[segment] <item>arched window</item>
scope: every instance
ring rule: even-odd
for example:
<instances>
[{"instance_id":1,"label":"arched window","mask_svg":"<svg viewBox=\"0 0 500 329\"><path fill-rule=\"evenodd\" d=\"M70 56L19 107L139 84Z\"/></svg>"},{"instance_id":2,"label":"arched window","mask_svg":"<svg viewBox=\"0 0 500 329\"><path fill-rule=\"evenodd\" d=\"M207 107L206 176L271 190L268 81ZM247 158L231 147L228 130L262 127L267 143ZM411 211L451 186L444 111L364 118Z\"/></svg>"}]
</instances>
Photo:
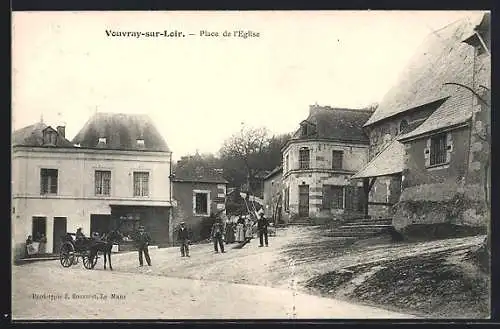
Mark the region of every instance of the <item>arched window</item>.
<instances>
[{"instance_id":1,"label":"arched window","mask_svg":"<svg viewBox=\"0 0 500 329\"><path fill-rule=\"evenodd\" d=\"M408 123L407 120L402 120L400 123L399 132L401 133L405 133L408 127Z\"/></svg>"}]
</instances>

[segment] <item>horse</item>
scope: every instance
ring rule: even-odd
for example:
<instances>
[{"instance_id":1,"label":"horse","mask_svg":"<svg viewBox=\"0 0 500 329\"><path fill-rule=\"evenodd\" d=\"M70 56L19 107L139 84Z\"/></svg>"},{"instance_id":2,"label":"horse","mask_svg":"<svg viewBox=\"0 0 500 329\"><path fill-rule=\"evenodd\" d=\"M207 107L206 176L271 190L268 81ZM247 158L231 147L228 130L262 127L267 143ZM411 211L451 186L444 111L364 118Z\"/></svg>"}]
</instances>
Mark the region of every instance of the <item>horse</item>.
<instances>
[{"instance_id":1,"label":"horse","mask_svg":"<svg viewBox=\"0 0 500 329\"><path fill-rule=\"evenodd\" d=\"M96 240L90 248L90 255L91 259L95 259L93 258L98 256L98 252L102 252L104 256L104 270L106 270L107 259L109 259L109 266L110 270L113 270L111 260L111 253L113 245L121 243L123 240L123 235L118 231L113 230L109 232L104 234L103 235L100 240Z\"/></svg>"}]
</instances>

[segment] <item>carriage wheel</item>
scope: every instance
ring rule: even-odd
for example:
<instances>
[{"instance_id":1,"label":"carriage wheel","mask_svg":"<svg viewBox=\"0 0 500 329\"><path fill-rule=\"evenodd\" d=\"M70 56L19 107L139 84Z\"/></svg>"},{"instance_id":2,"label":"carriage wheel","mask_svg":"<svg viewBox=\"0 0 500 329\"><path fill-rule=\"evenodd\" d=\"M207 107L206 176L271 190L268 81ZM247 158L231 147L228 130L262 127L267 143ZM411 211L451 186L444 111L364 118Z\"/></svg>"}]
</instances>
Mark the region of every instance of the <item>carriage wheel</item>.
<instances>
[{"instance_id":1,"label":"carriage wheel","mask_svg":"<svg viewBox=\"0 0 500 329\"><path fill-rule=\"evenodd\" d=\"M60 262L62 266L67 268L74 264L75 258L76 258L74 252L74 247L71 243L67 242L66 242L61 246L60 253Z\"/></svg>"},{"instance_id":2,"label":"carriage wheel","mask_svg":"<svg viewBox=\"0 0 500 329\"><path fill-rule=\"evenodd\" d=\"M84 255L83 256L83 264L86 269L93 269L97 261L97 255L91 257L90 252L89 252Z\"/></svg>"}]
</instances>

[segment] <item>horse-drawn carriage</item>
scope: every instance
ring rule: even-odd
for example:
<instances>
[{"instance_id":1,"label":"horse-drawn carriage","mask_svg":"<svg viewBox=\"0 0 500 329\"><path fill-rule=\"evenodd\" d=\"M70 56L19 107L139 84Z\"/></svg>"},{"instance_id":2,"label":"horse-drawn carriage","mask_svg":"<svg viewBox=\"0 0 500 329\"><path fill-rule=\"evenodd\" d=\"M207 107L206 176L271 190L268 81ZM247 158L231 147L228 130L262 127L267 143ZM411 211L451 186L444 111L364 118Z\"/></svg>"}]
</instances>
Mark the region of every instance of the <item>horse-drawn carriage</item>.
<instances>
[{"instance_id":1,"label":"horse-drawn carriage","mask_svg":"<svg viewBox=\"0 0 500 329\"><path fill-rule=\"evenodd\" d=\"M60 250L60 262L63 267L70 267L79 263L79 259L81 258L84 266L87 269L93 269L97 262L98 256L96 251L94 251L94 247L101 242L93 238L75 239L75 233L68 233L62 237L62 244Z\"/></svg>"}]
</instances>

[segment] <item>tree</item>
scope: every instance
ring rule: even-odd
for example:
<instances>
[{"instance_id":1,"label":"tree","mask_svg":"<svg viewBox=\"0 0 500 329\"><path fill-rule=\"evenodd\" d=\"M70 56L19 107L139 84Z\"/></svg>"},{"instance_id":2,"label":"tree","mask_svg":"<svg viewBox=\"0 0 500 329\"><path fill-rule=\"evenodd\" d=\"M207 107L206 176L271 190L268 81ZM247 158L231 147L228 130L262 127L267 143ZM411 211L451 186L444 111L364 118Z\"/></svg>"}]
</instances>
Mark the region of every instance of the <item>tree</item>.
<instances>
[{"instance_id":1,"label":"tree","mask_svg":"<svg viewBox=\"0 0 500 329\"><path fill-rule=\"evenodd\" d=\"M220 151L220 155L228 170L228 174L234 174L232 183L246 183L249 194L255 189L256 175L266 169L265 162L262 161L266 154L269 143L268 131L265 127L255 128L242 124L240 131L234 134L225 141Z\"/></svg>"}]
</instances>

